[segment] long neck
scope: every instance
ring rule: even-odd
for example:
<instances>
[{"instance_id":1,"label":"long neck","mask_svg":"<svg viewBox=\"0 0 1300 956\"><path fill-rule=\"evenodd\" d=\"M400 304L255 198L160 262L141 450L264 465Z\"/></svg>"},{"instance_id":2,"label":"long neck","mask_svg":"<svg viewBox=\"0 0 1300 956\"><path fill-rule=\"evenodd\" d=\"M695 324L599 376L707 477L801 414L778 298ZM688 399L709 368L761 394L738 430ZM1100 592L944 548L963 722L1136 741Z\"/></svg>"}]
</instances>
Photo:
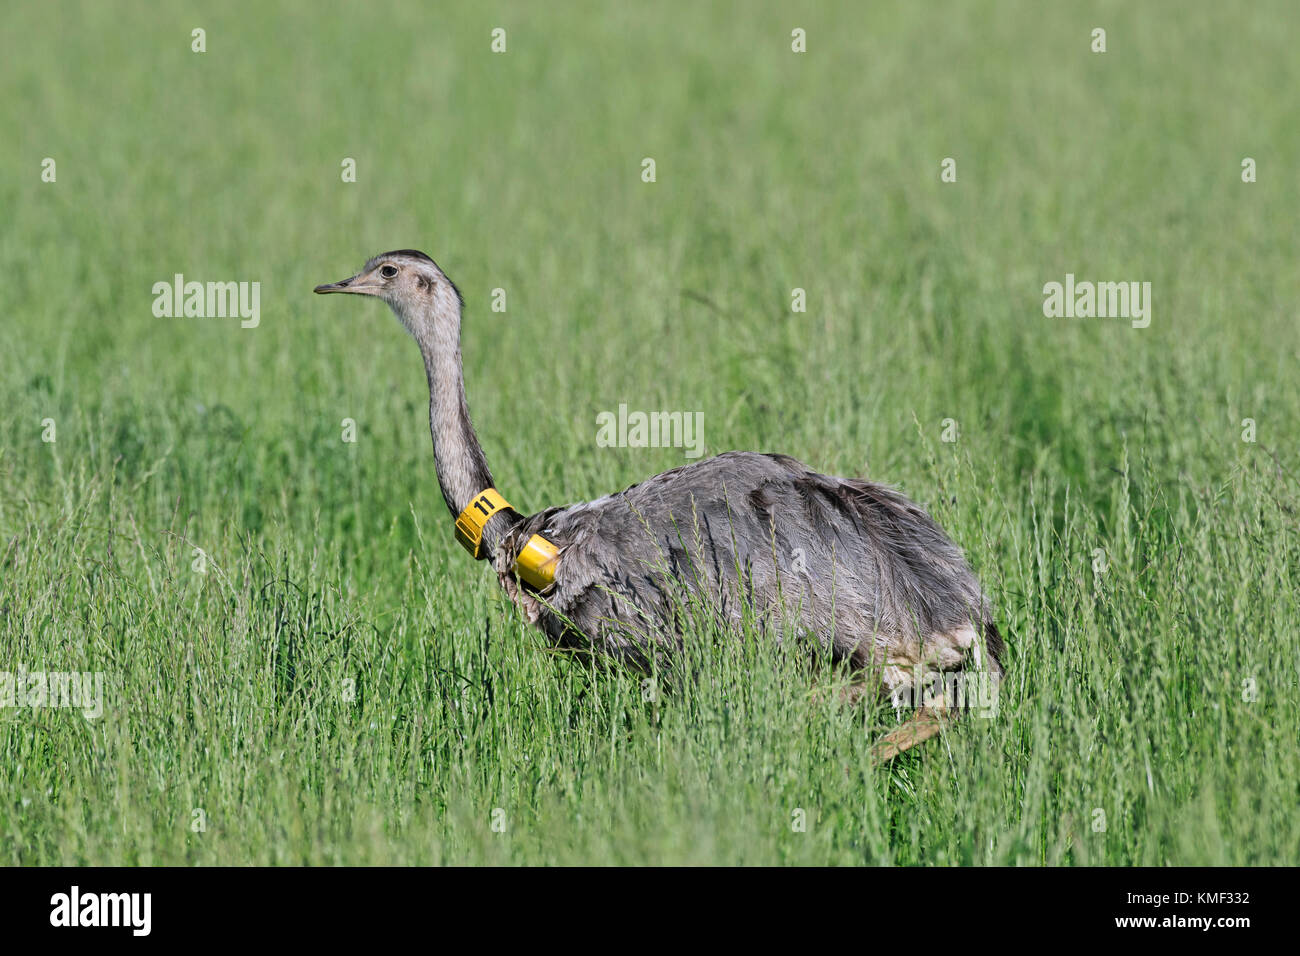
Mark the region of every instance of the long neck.
<instances>
[{"instance_id":1,"label":"long neck","mask_svg":"<svg viewBox=\"0 0 1300 956\"><path fill-rule=\"evenodd\" d=\"M475 496L494 483L470 418L466 398L460 349L458 341L431 350L422 348L430 390L430 424L438 479L445 502L452 515L457 516L467 507Z\"/></svg>"},{"instance_id":2,"label":"long neck","mask_svg":"<svg viewBox=\"0 0 1300 956\"><path fill-rule=\"evenodd\" d=\"M493 479L470 418L465 390L460 343L459 301L454 304L445 303L411 327L424 359L430 392L430 423L437 475L443 497L452 516L458 516L480 492L493 486ZM484 531L484 543L491 552L512 522L493 518Z\"/></svg>"}]
</instances>

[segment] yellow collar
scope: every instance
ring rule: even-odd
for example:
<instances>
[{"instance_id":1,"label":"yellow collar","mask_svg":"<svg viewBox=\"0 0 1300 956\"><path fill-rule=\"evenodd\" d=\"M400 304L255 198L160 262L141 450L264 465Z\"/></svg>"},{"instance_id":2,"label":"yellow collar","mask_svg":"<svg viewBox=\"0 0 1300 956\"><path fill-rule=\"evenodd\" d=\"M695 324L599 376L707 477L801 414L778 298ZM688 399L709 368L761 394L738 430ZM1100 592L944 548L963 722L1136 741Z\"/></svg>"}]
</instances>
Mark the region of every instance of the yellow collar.
<instances>
[{"instance_id":1,"label":"yellow collar","mask_svg":"<svg viewBox=\"0 0 1300 956\"><path fill-rule=\"evenodd\" d=\"M477 560L487 557L483 547L483 531L487 522L500 511L512 507L495 488L487 488L475 497L455 520L456 539ZM524 582L540 590L553 583L555 567L559 553L558 546L535 533L525 544L515 561L514 571Z\"/></svg>"},{"instance_id":2,"label":"yellow collar","mask_svg":"<svg viewBox=\"0 0 1300 956\"><path fill-rule=\"evenodd\" d=\"M473 499L455 521L456 538L477 561L487 556L483 553L482 538L484 528L488 520L499 511L510 508L509 504L495 488L488 488Z\"/></svg>"}]
</instances>

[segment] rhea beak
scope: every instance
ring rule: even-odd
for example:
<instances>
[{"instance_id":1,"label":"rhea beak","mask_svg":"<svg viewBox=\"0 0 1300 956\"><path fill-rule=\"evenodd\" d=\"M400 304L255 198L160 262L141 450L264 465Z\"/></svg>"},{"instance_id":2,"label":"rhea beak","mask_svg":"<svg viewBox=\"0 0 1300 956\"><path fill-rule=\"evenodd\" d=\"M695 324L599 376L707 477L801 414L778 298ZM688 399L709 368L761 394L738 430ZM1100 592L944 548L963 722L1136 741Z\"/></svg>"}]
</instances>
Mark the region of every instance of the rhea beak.
<instances>
[{"instance_id":1,"label":"rhea beak","mask_svg":"<svg viewBox=\"0 0 1300 956\"><path fill-rule=\"evenodd\" d=\"M318 294L337 293L342 293L370 295L376 294L377 287L367 282L365 276L360 274L340 281L316 286L313 291Z\"/></svg>"}]
</instances>

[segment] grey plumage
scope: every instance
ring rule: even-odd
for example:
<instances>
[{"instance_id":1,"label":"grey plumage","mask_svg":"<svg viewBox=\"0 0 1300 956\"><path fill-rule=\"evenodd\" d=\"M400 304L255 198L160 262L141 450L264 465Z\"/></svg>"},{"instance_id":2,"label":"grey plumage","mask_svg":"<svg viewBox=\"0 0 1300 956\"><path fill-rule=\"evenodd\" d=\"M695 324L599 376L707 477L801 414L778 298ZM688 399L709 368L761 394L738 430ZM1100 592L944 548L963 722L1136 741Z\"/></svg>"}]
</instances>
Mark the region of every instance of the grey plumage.
<instances>
[{"instance_id":1,"label":"grey plumage","mask_svg":"<svg viewBox=\"0 0 1300 956\"><path fill-rule=\"evenodd\" d=\"M548 509L527 518L510 508L495 515L484 528L484 542L502 585L523 611L556 645L593 651L641 668L656 654L671 651L681 639L678 587L703 596L724 620L739 621L745 604L775 641L809 635L860 673L875 672L887 694L909 688L917 668L953 671L978 663L996 678L1001 675L1002 642L992 620L990 604L959 549L923 510L894 490L867 481L819 475L787 456L734 451L660 474L622 492L587 503ZM355 277L315 289L383 297L419 344L430 382L432 434L440 486L453 517L493 481L469 418L460 355L461 296L435 263L423 253L405 250L377 256ZM554 583L539 593L511 573L520 547L536 532L560 547Z\"/></svg>"},{"instance_id":2,"label":"grey plumage","mask_svg":"<svg viewBox=\"0 0 1300 956\"><path fill-rule=\"evenodd\" d=\"M559 545L563 557L546 599L603 652L644 667L649 648L670 638L677 606L672 593L673 580L707 592L713 604L738 624L744 609L768 623L777 640L792 626L823 639L836 658L861 666L895 659L890 650L907 643L906 659L919 661L927 637L954 634L974 621L989 625L986 599L958 549L923 511L898 493L874 483L824 476L785 456L733 451L658 475L620 493L585 504L550 509L516 523L506 535L494 565L507 575L519 547L535 532ZM556 643L576 639L557 616L538 607L535 619ZM996 660L1002 650L995 630L988 629L990 651Z\"/></svg>"}]
</instances>

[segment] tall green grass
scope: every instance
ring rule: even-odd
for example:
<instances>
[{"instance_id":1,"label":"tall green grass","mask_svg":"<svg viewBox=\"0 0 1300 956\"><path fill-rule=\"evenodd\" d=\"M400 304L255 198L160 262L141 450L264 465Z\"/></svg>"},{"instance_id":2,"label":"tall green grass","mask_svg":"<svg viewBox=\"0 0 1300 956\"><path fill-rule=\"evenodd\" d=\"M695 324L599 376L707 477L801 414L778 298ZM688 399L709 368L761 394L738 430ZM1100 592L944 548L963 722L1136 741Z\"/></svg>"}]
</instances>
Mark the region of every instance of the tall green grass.
<instances>
[{"instance_id":1,"label":"tall green grass","mask_svg":"<svg viewBox=\"0 0 1300 956\"><path fill-rule=\"evenodd\" d=\"M95 721L65 709L0 708L0 859L7 863L607 863L1276 864L1300 857L1298 384L1294 10L1290 4L1041 4L581 5L171 6L23 3L5 18L0 154L0 670L103 671L106 713ZM968 554L994 600L1009 652L998 717L969 720L882 770L867 755L891 715L819 703L805 668L753 641L730 650L705 626L689 645L696 677L667 693L550 651L455 544L431 465L424 377L412 343L378 304L313 298L312 285L349 275L374 252L421 247L455 279L467 299L464 350L471 405L500 489L521 510L593 498L683 462L681 450L597 448L595 414L618 407L703 411L707 446L786 452L823 471L895 483L930 509ZM1041 287L1067 274L1153 283L1152 326L1043 317ZM151 286L179 271L194 279L261 281L261 324L153 317ZM1088 52L1093 27L1108 29L1108 53ZM508 29L508 53L488 52L495 26ZM793 27L807 29L808 53L789 52ZM939 182L942 158L957 159L958 182ZM207 53L189 52L192 28L207 29ZM358 182L340 182L342 158L357 159ZM1258 161L1258 183L1240 182L1245 156ZM57 183L40 182L42 158L57 160ZM791 289L806 289L808 312L791 313ZM656 158L657 183L640 181L642 158ZM358 423L358 442L341 442L342 419ZM489 310L494 288L507 290L507 312Z\"/></svg>"}]
</instances>

